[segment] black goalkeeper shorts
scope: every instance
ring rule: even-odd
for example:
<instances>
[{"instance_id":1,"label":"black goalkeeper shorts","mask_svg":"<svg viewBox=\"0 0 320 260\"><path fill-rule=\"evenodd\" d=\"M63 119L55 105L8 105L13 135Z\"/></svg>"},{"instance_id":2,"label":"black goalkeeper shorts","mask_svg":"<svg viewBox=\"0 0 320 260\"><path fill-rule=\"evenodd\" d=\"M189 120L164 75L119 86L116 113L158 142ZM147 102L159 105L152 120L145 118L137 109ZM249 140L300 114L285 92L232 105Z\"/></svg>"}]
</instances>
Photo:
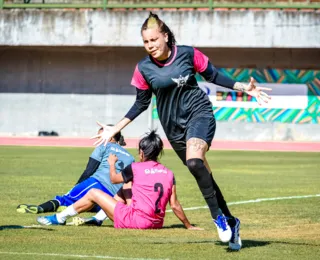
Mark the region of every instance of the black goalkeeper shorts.
<instances>
[{"instance_id":1,"label":"black goalkeeper shorts","mask_svg":"<svg viewBox=\"0 0 320 260\"><path fill-rule=\"evenodd\" d=\"M206 142L207 143L209 148L210 148L211 144L212 141L215 133L216 125L215 117L213 115L210 117L206 116L202 117L198 117L191 120L185 130L185 134L184 134L183 138L178 139L174 140L169 140L170 143L174 150L185 165L186 165L186 145L187 141L191 138L198 138Z\"/></svg>"}]
</instances>

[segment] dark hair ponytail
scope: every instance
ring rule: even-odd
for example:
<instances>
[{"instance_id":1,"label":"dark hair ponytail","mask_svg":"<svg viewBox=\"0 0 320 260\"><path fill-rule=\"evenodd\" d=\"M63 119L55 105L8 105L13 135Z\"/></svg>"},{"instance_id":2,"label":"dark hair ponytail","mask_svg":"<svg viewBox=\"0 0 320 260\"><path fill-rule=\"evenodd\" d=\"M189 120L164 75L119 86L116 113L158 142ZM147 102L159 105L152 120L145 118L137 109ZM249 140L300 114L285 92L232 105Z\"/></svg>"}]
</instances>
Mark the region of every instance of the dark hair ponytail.
<instances>
[{"instance_id":1,"label":"dark hair ponytail","mask_svg":"<svg viewBox=\"0 0 320 260\"><path fill-rule=\"evenodd\" d=\"M156 23L159 28L159 31L162 33L167 33L168 37L168 41L167 44L169 48L171 48L176 44L176 40L174 35L173 33L167 25L155 14L151 12L150 12L149 16L144 22L141 28L141 34L142 32L142 31L152 27L153 27Z\"/></svg>"},{"instance_id":2,"label":"dark hair ponytail","mask_svg":"<svg viewBox=\"0 0 320 260\"><path fill-rule=\"evenodd\" d=\"M139 143L139 151L140 149L143 153L146 160L146 161L150 160L157 161L160 154L160 156L161 156L163 152L163 143L160 137L156 132L156 130L152 130L151 132L146 134L146 136L141 139Z\"/></svg>"},{"instance_id":3,"label":"dark hair ponytail","mask_svg":"<svg viewBox=\"0 0 320 260\"><path fill-rule=\"evenodd\" d=\"M126 143L123 136L120 134L119 141L118 142L120 146L126 146Z\"/></svg>"},{"instance_id":4,"label":"dark hair ponytail","mask_svg":"<svg viewBox=\"0 0 320 260\"><path fill-rule=\"evenodd\" d=\"M122 134L120 133L122 132L119 132L113 136L114 140L121 146L126 146L126 143ZM109 124L106 126L114 126L113 124Z\"/></svg>"}]
</instances>

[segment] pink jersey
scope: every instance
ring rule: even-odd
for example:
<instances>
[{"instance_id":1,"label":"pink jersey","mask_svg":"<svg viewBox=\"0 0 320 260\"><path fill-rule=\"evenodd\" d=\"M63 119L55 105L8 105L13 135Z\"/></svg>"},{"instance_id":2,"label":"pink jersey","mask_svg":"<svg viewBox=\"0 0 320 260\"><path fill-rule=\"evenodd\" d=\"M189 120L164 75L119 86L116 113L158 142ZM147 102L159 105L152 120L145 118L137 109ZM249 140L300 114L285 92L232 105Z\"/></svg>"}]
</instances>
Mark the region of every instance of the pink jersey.
<instances>
[{"instance_id":1,"label":"pink jersey","mask_svg":"<svg viewBox=\"0 0 320 260\"><path fill-rule=\"evenodd\" d=\"M139 162L131 164L133 174L132 189L132 202L130 207L118 202L115 210L114 219L116 228L161 228L163 224L165 215L166 206L168 203L171 195L174 182L174 176L172 172L160 163L153 161L149 161L145 162Z\"/></svg>"},{"instance_id":2,"label":"pink jersey","mask_svg":"<svg viewBox=\"0 0 320 260\"><path fill-rule=\"evenodd\" d=\"M133 176L132 195L132 206L139 212L144 215L147 219L158 222L163 222L165 214L166 206L170 198L172 190L173 184L173 173L163 165L157 162L153 161L144 162L132 163Z\"/></svg>"}]
</instances>

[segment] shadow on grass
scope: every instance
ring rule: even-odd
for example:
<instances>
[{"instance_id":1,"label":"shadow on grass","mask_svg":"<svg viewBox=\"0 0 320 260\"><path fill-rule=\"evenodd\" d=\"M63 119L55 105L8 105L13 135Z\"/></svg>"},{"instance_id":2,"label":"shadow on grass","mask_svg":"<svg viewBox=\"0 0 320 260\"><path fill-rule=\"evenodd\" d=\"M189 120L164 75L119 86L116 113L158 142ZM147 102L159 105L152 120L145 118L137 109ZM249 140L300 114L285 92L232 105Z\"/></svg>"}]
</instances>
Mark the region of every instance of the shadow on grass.
<instances>
[{"instance_id":1,"label":"shadow on grass","mask_svg":"<svg viewBox=\"0 0 320 260\"><path fill-rule=\"evenodd\" d=\"M242 246L241 250L248 248L259 247L266 246L273 243L274 242L269 241L265 241L247 240L242 240ZM220 241L215 241L215 244L220 246L224 246L225 248L226 244L228 247L228 243L224 243ZM238 251L231 250L228 248L226 248L226 251L232 253Z\"/></svg>"},{"instance_id":2,"label":"shadow on grass","mask_svg":"<svg viewBox=\"0 0 320 260\"><path fill-rule=\"evenodd\" d=\"M201 240L189 241L175 241L169 240L171 241L162 241L164 242L159 241L153 242L149 244L211 244L215 242L212 240L203 240L199 241Z\"/></svg>"},{"instance_id":3,"label":"shadow on grass","mask_svg":"<svg viewBox=\"0 0 320 260\"><path fill-rule=\"evenodd\" d=\"M162 229L170 229L175 228L182 229L186 229L184 225L182 224L172 224L174 225L167 226L163 226ZM192 225L194 225L193 223Z\"/></svg>"},{"instance_id":4,"label":"shadow on grass","mask_svg":"<svg viewBox=\"0 0 320 260\"><path fill-rule=\"evenodd\" d=\"M309 246L320 247L320 245L316 244L312 244L297 242L279 241L265 241L247 240L242 240L242 246L241 250L248 248L260 247L265 246L272 244L279 244L297 246ZM219 241L216 241L215 244L221 246L225 246L226 244ZM228 248L225 250L228 252L235 252L237 251L233 251Z\"/></svg>"},{"instance_id":5,"label":"shadow on grass","mask_svg":"<svg viewBox=\"0 0 320 260\"><path fill-rule=\"evenodd\" d=\"M287 245L302 246L307 246L320 247L320 244L314 244L304 243L298 242L278 241L269 241L271 245L271 243L274 244L282 244Z\"/></svg>"},{"instance_id":6,"label":"shadow on grass","mask_svg":"<svg viewBox=\"0 0 320 260\"><path fill-rule=\"evenodd\" d=\"M14 225L2 225L4 226L0 226L0 231L7 229L36 229L50 231L54 231L54 229L41 226L37 225L28 226Z\"/></svg>"}]
</instances>

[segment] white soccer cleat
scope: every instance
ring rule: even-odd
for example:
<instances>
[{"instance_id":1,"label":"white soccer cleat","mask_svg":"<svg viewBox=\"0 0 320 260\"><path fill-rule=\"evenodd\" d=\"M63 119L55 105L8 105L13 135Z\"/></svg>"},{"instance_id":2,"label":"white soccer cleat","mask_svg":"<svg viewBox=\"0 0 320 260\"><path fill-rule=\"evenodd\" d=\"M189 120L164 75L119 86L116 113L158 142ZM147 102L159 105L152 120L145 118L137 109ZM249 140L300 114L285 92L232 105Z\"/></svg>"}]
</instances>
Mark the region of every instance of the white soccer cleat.
<instances>
[{"instance_id":1,"label":"white soccer cleat","mask_svg":"<svg viewBox=\"0 0 320 260\"><path fill-rule=\"evenodd\" d=\"M37 222L42 225L63 225L67 224L65 222L63 223L59 223L57 219L56 215L53 215L49 216L42 216L37 218Z\"/></svg>"},{"instance_id":2,"label":"white soccer cleat","mask_svg":"<svg viewBox=\"0 0 320 260\"><path fill-rule=\"evenodd\" d=\"M229 242L232 236L232 232L230 227L225 216L223 215L219 215L216 220L214 220L215 225L216 225L219 237L222 242Z\"/></svg>"},{"instance_id":3,"label":"white soccer cleat","mask_svg":"<svg viewBox=\"0 0 320 260\"><path fill-rule=\"evenodd\" d=\"M231 227L232 235L232 236L229 242L229 249L236 251L239 251L241 249L242 245L242 244L240 236L240 220L237 218L235 218L236 224L232 229Z\"/></svg>"}]
</instances>

